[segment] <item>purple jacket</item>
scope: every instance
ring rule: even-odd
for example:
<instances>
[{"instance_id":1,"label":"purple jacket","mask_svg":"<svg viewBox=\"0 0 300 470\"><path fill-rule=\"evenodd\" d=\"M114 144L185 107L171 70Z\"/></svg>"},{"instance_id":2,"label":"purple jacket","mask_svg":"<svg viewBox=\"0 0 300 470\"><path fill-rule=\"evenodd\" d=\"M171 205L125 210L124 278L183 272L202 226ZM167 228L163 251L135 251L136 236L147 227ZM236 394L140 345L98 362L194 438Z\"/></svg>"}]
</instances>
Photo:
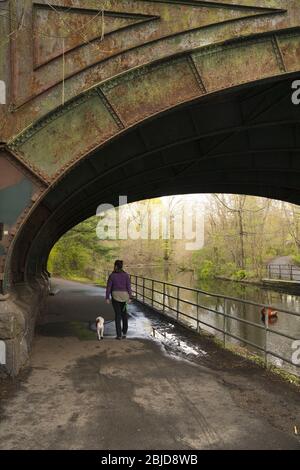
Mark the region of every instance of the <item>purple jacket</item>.
<instances>
[{"instance_id":1,"label":"purple jacket","mask_svg":"<svg viewBox=\"0 0 300 470\"><path fill-rule=\"evenodd\" d=\"M112 291L127 291L130 297L132 295L130 279L130 278L127 272L122 271L120 272L112 272L109 277L107 282L106 293L106 299L109 299L110 295L111 295Z\"/></svg>"}]
</instances>

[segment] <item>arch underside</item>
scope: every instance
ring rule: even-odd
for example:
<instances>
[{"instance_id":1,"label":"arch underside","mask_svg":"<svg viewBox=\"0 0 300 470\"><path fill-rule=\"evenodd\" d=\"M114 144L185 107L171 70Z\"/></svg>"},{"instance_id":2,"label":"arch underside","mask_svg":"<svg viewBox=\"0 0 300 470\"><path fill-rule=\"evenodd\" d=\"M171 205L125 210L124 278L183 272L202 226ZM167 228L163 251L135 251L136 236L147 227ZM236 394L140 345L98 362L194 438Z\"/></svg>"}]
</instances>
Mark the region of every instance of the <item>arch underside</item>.
<instances>
[{"instance_id":1,"label":"arch underside","mask_svg":"<svg viewBox=\"0 0 300 470\"><path fill-rule=\"evenodd\" d=\"M14 250L13 263L14 274L17 280L20 273L35 274L45 269L49 251L53 245L63 234L81 221L95 214L98 205L102 203L118 204L118 195L128 195L128 202L165 195L191 193L235 193L264 196L300 204L300 108L292 104L291 97L292 77L252 84L192 101L173 110L162 113L128 130L91 153L79 162L57 183L48 192L32 214L24 228Z\"/></svg>"}]
</instances>

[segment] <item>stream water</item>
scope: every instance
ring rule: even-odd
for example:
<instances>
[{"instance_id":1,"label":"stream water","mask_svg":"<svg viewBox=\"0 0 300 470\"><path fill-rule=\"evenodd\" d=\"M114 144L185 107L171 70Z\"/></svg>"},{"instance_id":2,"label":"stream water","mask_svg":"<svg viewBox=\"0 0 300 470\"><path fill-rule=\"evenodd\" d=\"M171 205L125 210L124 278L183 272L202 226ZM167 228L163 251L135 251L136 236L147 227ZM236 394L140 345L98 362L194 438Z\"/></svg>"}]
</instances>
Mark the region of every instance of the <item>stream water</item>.
<instances>
[{"instance_id":1,"label":"stream water","mask_svg":"<svg viewBox=\"0 0 300 470\"><path fill-rule=\"evenodd\" d=\"M232 300L227 301L226 312L231 316L255 323L256 327L230 318L226 319L226 332L243 339L263 349L267 346L268 351L274 353L275 357L268 353L268 361L300 376L299 366L292 365L275 355L280 356L290 361L300 359L296 349L300 349L300 344L295 343L295 340L300 340L300 317L290 315L281 311L286 309L300 314L300 296L269 290L256 286L234 282L213 279L209 280L198 280L192 271L180 271L173 267L143 267L130 267L130 273L141 276L201 290L208 293L212 293L249 301L275 306L278 312L277 318L270 320L269 331L266 338L264 321L261 314L261 307ZM224 340L224 334L215 330L208 325L224 331L224 316L211 311L224 312L224 299L181 289L180 298L191 303L201 304L201 308L179 301L179 311L198 319L207 324L200 324L201 328ZM177 295L177 288L166 286L166 308L168 315L176 317L176 313L172 309L177 309L177 300L170 298ZM226 341L243 346L265 358L265 353L240 340L227 336ZM163 297L162 293L163 289L162 284L157 282L153 284L156 291L154 306L160 310ZM192 328L197 328L197 322L179 314L179 320L189 324ZM145 294L150 296L151 282L147 280ZM278 335L279 331L295 339L286 338ZM143 289L137 288L140 293Z\"/></svg>"}]
</instances>

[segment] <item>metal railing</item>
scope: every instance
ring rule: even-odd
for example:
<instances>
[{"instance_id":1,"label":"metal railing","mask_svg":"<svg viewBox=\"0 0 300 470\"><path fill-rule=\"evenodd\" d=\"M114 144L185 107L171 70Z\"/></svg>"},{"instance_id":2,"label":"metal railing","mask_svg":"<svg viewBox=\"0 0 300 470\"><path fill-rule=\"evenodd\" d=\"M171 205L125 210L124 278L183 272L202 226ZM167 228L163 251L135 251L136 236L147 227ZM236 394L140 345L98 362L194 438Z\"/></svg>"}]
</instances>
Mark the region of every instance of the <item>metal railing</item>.
<instances>
[{"instance_id":1,"label":"metal railing","mask_svg":"<svg viewBox=\"0 0 300 470\"><path fill-rule=\"evenodd\" d=\"M271 264L266 266L266 274L269 279L288 280L298 282L300 282L300 267L293 265L292 265Z\"/></svg>"},{"instance_id":2,"label":"metal railing","mask_svg":"<svg viewBox=\"0 0 300 470\"><path fill-rule=\"evenodd\" d=\"M300 341L300 336L297 338L283 332L270 328L270 321L268 315L265 315L263 324L256 323L250 320L232 315L230 303L240 304L246 307L251 306L257 308L260 313L264 308L273 310L298 319L300 320L300 313L268 305L219 294L210 293L197 289L167 282L135 275L130 275L131 281L132 291L137 301L168 317L187 327L187 323L180 321L182 317L196 323L196 331L200 333L200 324L222 334L225 347L228 339L232 338L263 353L266 367L268 363L268 356L272 356L285 362L296 368L298 375L300 366L288 358L268 349L268 338L270 333L292 341ZM230 331L228 327L228 320L233 320L241 324L252 327L263 332L264 334L263 346L256 344L245 337L242 337ZM200 309L204 310L207 313L213 313L224 318L221 327L211 324L199 317ZM206 305L201 302L201 296L210 299L217 299L217 303L222 309L216 309ZM191 315L185 311L180 310L180 304L192 306L196 309L196 315ZM196 303L182 297L182 292L193 292L196 296ZM168 292L170 286L176 294ZM161 285L161 290L157 290L157 285ZM169 304L171 299L173 302L173 306ZM175 314L175 317L170 314Z\"/></svg>"}]
</instances>

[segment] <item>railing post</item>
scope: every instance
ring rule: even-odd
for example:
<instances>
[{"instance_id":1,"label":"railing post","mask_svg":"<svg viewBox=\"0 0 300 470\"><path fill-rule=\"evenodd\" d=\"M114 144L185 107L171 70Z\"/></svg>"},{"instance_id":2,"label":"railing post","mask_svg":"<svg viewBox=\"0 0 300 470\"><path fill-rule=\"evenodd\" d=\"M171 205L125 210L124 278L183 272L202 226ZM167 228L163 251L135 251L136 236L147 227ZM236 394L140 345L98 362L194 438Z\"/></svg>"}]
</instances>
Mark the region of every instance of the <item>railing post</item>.
<instances>
[{"instance_id":1,"label":"railing post","mask_svg":"<svg viewBox=\"0 0 300 470\"><path fill-rule=\"evenodd\" d=\"M199 333L199 293L197 290L197 333Z\"/></svg>"},{"instance_id":2,"label":"railing post","mask_svg":"<svg viewBox=\"0 0 300 470\"><path fill-rule=\"evenodd\" d=\"M154 302L154 297L153 299L154 295L154 281L152 278L151 283L151 304L153 308Z\"/></svg>"},{"instance_id":3,"label":"railing post","mask_svg":"<svg viewBox=\"0 0 300 470\"><path fill-rule=\"evenodd\" d=\"M268 266L269 274L269 279L271 279L271 265Z\"/></svg>"},{"instance_id":4,"label":"railing post","mask_svg":"<svg viewBox=\"0 0 300 470\"><path fill-rule=\"evenodd\" d=\"M293 280L293 265L290 265L290 280Z\"/></svg>"},{"instance_id":5,"label":"railing post","mask_svg":"<svg viewBox=\"0 0 300 470\"><path fill-rule=\"evenodd\" d=\"M137 300L138 298L138 289L137 291L138 287L137 283L138 279L138 276L135 276L135 289L136 293L135 294Z\"/></svg>"},{"instance_id":6,"label":"railing post","mask_svg":"<svg viewBox=\"0 0 300 470\"><path fill-rule=\"evenodd\" d=\"M224 298L224 308L223 325L223 340L224 346L226 346L226 342L227 324L227 300L228 299Z\"/></svg>"},{"instance_id":7,"label":"railing post","mask_svg":"<svg viewBox=\"0 0 300 470\"><path fill-rule=\"evenodd\" d=\"M231 297L225 297L225 295L212 294L204 291L173 284L159 280L145 278L135 275L131 275L131 280L135 277L136 295L138 291L138 285L142 288L140 295L142 299L140 302L145 304L145 288L152 291L152 303L160 303L163 309L161 313L165 313L166 307L171 305L172 310L177 314L177 321L179 321L179 315L190 317L184 311L180 312L180 304L185 302L192 305L197 308L197 318L193 314L192 320L197 322L197 330L200 330L199 326L205 323L204 318L200 320L199 315L201 316L201 309L205 310L205 306L200 306L199 295L209 296L211 298L217 298L217 306L213 309L208 309L223 316L223 328L219 323L216 325L207 324L207 327L214 329L223 335L224 347L226 347L226 342L230 343L231 337L261 351L260 352L260 357L264 358L265 367L268 368L268 355L282 359L284 362L293 363L285 357L272 351L272 347L268 350L269 331L273 334L274 330L269 328L270 322L268 313L270 308L259 303ZM264 326L234 315L235 311L234 302L241 302L243 306L250 305L256 309L265 308L264 319ZM263 339L263 344L257 344L247 337L247 331L243 332L241 336L233 331L231 319L255 328L259 328L261 332L264 331L265 336ZM196 303L190 302L186 299L181 301L180 290L197 291L197 299ZM154 297L155 289L155 282L163 286L163 292L159 291L163 296L163 301L155 301ZM294 312L283 309L282 312L300 318L300 314L294 310ZM297 278L300 269L291 265L285 269L290 269L294 277L294 268ZM277 331L279 336L293 340L298 339L282 332ZM176 300L176 309L173 302L166 303L166 296ZM272 265L274 271L273 274L277 275L278 271L279 265ZM152 281L152 287L146 288L145 281ZM166 289L167 285L176 290L174 292ZM142 286L137 284L140 278L143 282ZM220 311L221 306L223 301L223 312ZM264 311L260 310L263 315ZM227 342L227 335L229 339Z\"/></svg>"},{"instance_id":8,"label":"railing post","mask_svg":"<svg viewBox=\"0 0 300 470\"><path fill-rule=\"evenodd\" d=\"M281 266L280 264L279 266L279 279L281 280L282 279Z\"/></svg>"},{"instance_id":9,"label":"railing post","mask_svg":"<svg viewBox=\"0 0 300 470\"><path fill-rule=\"evenodd\" d=\"M177 292L176 307L176 318L178 322L179 319L179 304L180 292L180 288L181 287L177 286Z\"/></svg>"},{"instance_id":10,"label":"railing post","mask_svg":"<svg viewBox=\"0 0 300 470\"><path fill-rule=\"evenodd\" d=\"M268 309L265 309L265 316L264 320L265 328L265 342L264 346L265 360L265 367L267 367L268 361L268 357L267 359L268 353L268 330L269 322L268 313Z\"/></svg>"}]
</instances>

